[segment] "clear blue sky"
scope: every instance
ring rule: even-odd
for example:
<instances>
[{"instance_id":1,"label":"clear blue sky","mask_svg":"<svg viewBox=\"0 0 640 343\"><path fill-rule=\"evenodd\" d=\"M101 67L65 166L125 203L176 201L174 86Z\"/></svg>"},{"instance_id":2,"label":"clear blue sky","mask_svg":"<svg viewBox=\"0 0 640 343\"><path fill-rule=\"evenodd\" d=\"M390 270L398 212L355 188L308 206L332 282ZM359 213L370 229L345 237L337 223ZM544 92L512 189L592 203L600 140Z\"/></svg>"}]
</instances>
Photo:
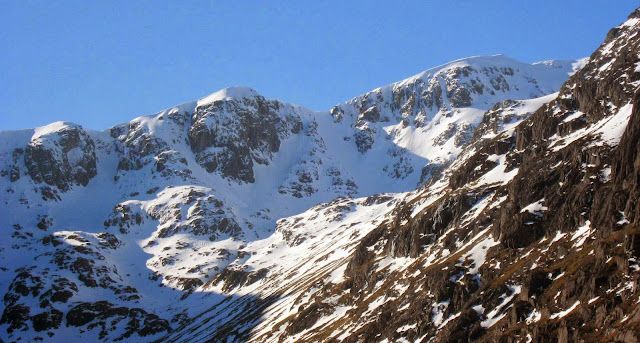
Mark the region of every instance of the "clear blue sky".
<instances>
[{"instance_id":1,"label":"clear blue sky","mask_svg":"<svg viewBox=\"0 0 640 343\"><path fill-rule=\"evenodd\" d=\"M501 53L528 62L546 59L572 59L588 55L600 44L609 28L620 23L640 2L635 0L445 1L201 1L56 1L0 0L0 130L39 126L57 120L73 121L92 129L104 129L142 114L151 114L164 108L200 97L226 86L240 85L254 88L264 95L322 110L372 88L404 78L435 65L466 56Z\"/></svg>"}]
</instances>

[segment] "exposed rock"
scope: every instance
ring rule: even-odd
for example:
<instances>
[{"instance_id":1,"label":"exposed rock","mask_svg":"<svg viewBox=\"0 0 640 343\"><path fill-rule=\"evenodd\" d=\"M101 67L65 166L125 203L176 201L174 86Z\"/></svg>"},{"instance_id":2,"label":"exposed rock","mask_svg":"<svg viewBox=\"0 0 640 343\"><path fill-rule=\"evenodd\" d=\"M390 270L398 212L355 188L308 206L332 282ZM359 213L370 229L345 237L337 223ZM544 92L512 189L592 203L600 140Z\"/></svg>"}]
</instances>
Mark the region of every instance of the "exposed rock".
<instances>
[{"instance_id":1,"label":"exposed rock","mask_svg":"<svg viewBox=\"0 0 640 343\"><path fill-rule=\"evenodd\" d=\"M570 62L521 63L499 56L466 58L362 95L322 113L264 98L251 89L233 88L98 133L60 123L34 130L0 134L19 142L0 152L0 179L6 209L0 217L9 234L0 249L0 270L5 290L0 328L3 341L56 340L85 336L104 341L274 341L345 342L448 341L515 342L638 340L640 260L640 148L640 95L637 90L640 13L634 12L631 20L611 31L603 45L560 90L560 83L573 68Z\"/></svg>"},{"instance_id":2,"label":"exposed rock","mask_svg":"<svg viewBox=\"0 0 640 343\"><path fill-rule=\"evenodd\" d=\"M253 271L248 271L231 268L226 268L203 287L207 288L222 283L222 290L228 292L235 288L247 285L250 285L264 278L268 273L268 269L261 269Z\"/></svg>"},{"instance_id":3,"label":"exposed rock","mask_svg":"<svg viewBox=\"0 0 640 343\"><path fill-rule=\"evenodd\" d=\"M261 96L257 95L252 97L232 98L222 98L209 103L202 104L197 107L193 116L193 123L189 130L189 142L198 162L209 172L219 171L223 176L245 182L254 182L253 163L264 164L269 164L273 153L279 151L281 139L300 132L302 128L301 120L291 107L276 101L267 100ZM282 117L279 112L285 110L286 114Z\"/></svg>"},{"instance_id":4,"label":"exposed rock","mask_svg":"<svg viewBox=\"0 0 640 343\"><path fill-rule=\"evenodd\" d=\"M43 182L56 187L62 191L67 191L74 185L86 186L91 179L97 174L96 165L95 146L91 137L79 126L71 124L59 122L37 129L27 147L24 156L24 161L30 176L37 183Z\"/></svg>"},{"instance_id":5,"label":"exposed rock","mask_svg":"<svg viewBox=\"0 0 640 343\"><path fill-rule=\"evenodd\" d=\"M142 337L171 331L169 322L155 315L138 308L115 307L110 303L106 301L100 301L92 303L87 302L78 304L69 311L66 316L66 326L81 327L90 324L87 329L99 328L99 336L101 339L108 338L111 340L122 340L130 337L135 334ZM113 330L121 321L124 326L121 335Z\"/></svg>"}]
</instances>

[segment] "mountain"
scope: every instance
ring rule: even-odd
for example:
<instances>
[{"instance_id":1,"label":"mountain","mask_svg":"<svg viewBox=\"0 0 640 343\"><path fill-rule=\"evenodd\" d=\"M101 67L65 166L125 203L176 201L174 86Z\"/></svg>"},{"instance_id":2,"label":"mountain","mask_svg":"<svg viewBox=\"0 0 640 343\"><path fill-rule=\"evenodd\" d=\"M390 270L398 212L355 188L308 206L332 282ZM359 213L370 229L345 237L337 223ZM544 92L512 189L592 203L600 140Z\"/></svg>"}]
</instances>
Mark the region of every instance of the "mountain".
<instances>
[{"instance_id":1,"label":"mountain","mask_svg":"<svg viewBox=\"0 0 640 343\"><path fill-rule=\"evenodd\" d=\"M1 338L7 341L209 341L550 341L633 341L639 339L638 260L640 115L637 110L640 69L640 14L638 9L621 25L611 30L598 50L585 60L522 63L500 55L460 59L366 93L322 113L267 98L250 88L234 87L100 132L62 121L30 130L0 132L1 229L5 237L0 244Z\"/></svg>"}]
</instances>

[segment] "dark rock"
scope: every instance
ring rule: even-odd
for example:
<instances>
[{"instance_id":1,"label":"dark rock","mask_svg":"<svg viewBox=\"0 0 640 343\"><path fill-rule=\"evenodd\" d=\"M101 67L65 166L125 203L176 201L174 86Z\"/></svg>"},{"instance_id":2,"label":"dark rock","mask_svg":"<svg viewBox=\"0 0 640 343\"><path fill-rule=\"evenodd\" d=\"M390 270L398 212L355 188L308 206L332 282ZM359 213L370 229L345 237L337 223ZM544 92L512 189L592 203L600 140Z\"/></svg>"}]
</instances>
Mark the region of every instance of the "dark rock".
<instances>
[{"instance_id":1,"label":"dark rock","mask_svg":"<svg viewBox=\"0 0 640 343\"><path fill-rule=\"evenodd\" d=\"M95 146L93 140L81 127L72 125L65 125L57 130L34 138L27 146L24 156L24 161L30 176L37 184L42 182L56 187L62 191L66 191L74 185L86 186L91 179L97 174L96 165Z\"/></svg>"},{"instance_id":2,"label":"dark rock","mask_svg":"<svg viewBox=\"0 0 640 343\"><path fill-rule=\"evenodd\" d=\"M43 312L34 316L31 318L33 325L34 331L42 331L59 328L63 317L63 313L55 309L50 310L52 311L47 312Z\"/></svg>"},{"instance_id":3,"label":"dark rock","mask_svg":"<svg viewBox=\"0 0 640 343\"><path fill-rule=\"evenodd\" d=\"M224 268L215 278L208 282L206 286L213 285L218 285L219 283L223 283L222 291L228 292L234 289L234 288L252 284L266 277L268 273L268 270L264 268L253 271L248 271L231 268Z\"/></svg>"},{"instance_id":4,"label":"dark rock","mask_svg":"<svg viewBox=\"0 0 640 343\"><path fill-rule=\"evenodd\" d=\"M257 95L249 98L219 100L209 104L199 106L196 110L193 117L193 123L189 130L189 142L198 162L209 172L218 171L225 177L245 182L254 182L253 163L268 164L272 154L279 150L281 139L291 134L296 134L300 132L302 127L301 119L293 113L283 117L278 113L284 105L276 101L270 101L261 96Z\"/></svg>"},{"instance_id":5,"label":"dark rock","mask_svg":"<svg viewBox=\"0 0 640 343\"><path fill-rule=\"evenodd\" d=\"M99 337L104 338L110 335L110 329L112 325L120 322L124 323L123 333L119 336L111 337L110 340L121 340L130 337L134 334L144 337L145 336L171 331L168 321L162 319L155 315L138 308L114 307L111 303L104 301L90 303L87 302L78 304L67 312L66 317L66 325L76 327L88 325L87 329L100 328Z\"/></svg>"}]
</instances>

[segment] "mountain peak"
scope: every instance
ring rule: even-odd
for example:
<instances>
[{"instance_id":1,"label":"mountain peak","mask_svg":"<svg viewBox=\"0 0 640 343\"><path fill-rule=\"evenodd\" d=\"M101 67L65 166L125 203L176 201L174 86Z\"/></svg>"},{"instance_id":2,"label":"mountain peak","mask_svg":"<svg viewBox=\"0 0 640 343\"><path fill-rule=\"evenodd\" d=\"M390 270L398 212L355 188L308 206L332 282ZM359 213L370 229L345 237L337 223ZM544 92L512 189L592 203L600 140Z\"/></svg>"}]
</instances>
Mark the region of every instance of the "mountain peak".
<instances>
[{"instance_id":1,"label":"mountain peak","mask_svg":"<svg viewBox=\"0 0 640 343\"><path fill-rule=\"evenodd\" d=\"M260 95L257 91L251 88L247 87L234 86L230 87L224 88L202 98L197 101L197 106L200 106L212 103L216 101L221 100L232 98L251 98Z\"/></svg>"},{"instance_id":2,"label":"mountain peak","mask_svg":"<svg viewBox=\"0 0 640 343\"><path fill-rule=\"evenodd\" d=\"M413 82L417 79L427 79L446 71L467 67L474 67L478 69L489 67L523 68L529 72L533 70L541 71L541 69L555 69L562 68L566 69L568 75L572 70L572 64L576 61L550 60L534 63L525 63L509 57L503 54L496 54L494 55L486 55L472 56L454 60L428 69L406 79L395 83L392 85L401 85Z\"/></svg>"},{"instance_id":3,"label":"mountain peak","mask_svg":"<svg viewBox=\"0 0 640 343\"><path fill-rule=\"evenodd\" d=\"M70 128L81 129L80 125L71 122L65 121L57 121L52 123L42 126L35 128L33 138L37 138L39 137L48 135L52 133L58 132L64 129Z\"/></svg>"},{"instance_id":4,"label":"mountain peak","mask_svg":"<svg viewBox=\"0 0 640 343\"><path fill-rule=\"evenodd\" d=\"M521 62L502 55L474 56L456 60L361 95L328 111L316 112L260 95L248 87L226 87L207 96L97 132L66 121L31 129L0 132L0 228L4 233L0 249L0 341L66 340L155 342L394 341L572 341L638 340L640 263L640 182L640 96L636 93L640 78L640 20L632 18L610 32L604 44L586 60Z\"/></svg>"}]
</instances>

